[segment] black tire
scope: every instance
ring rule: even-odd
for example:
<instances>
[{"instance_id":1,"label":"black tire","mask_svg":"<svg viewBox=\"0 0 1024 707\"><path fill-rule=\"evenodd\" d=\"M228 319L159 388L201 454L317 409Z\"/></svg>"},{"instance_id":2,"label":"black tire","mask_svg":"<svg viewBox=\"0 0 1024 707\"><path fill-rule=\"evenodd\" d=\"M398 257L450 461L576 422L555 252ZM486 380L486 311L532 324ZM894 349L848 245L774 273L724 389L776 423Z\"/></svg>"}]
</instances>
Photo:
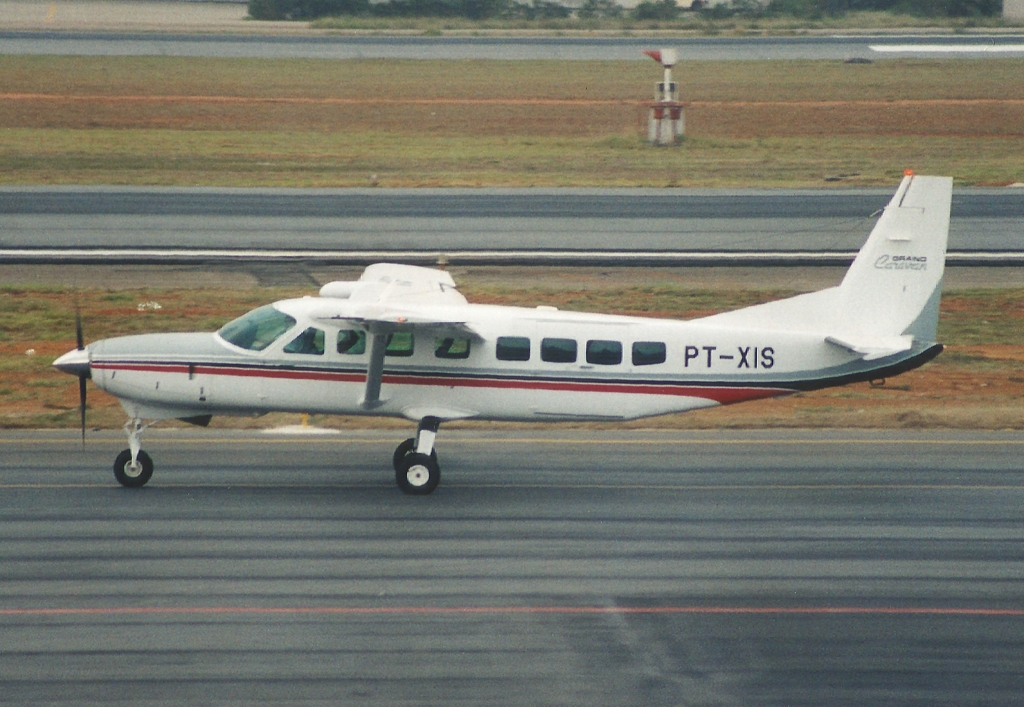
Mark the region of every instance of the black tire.
<instances>
[{"instance_id":1,"label":"black tire","mask_svg":"<svg viewBox=\"0 0 1024 707\"><path fill-rule=\"evenodd\" d=\"M393 466L396 472L396 474L399 470L401 461L407 456L415 450L415 439L409 438L399 444L395 451L393 458ZM435 465L439 467L436 450L432 450L430 455Z\"/></svg>"},{"instance_id":2,"label":"black tire","mask_svg":"<svg viewBox=\"0 0 1024 707\"><path fill-rule=\"evenodd\" d=\"M410 495L426 495L432 493L438 486L440 479L440 469L433 455L429 456L424 454L412 452L404 457L399 463L396 472L396 483L403 492Z\"/></svg>"},{"instance_id":3,"label":"black tire","mask_svg":"<svg viewBox=\"0 0 1024 707\"><path fill-rule=\"evenodd\" d=\"M131 449L125 449L116 457L113 467L115 477L120 484L126 487L135 488L145 485L150 479L153 473L153 463L149 455L144 451L140 450L137 457L137 469L131 469Z\"/></svg>"},{"instance_id":4,"label":"black tire","mask_svg":"<svg viewBox=\"0 0 1024 707\"><path fill-rule=\"evenodd\" d=\"M394 453L393 460L393 466L396 472L398 472L402 461L407 455L414 451L415 445L415 439L409 438L398 445Z\"/></svg>"}]
</instances>

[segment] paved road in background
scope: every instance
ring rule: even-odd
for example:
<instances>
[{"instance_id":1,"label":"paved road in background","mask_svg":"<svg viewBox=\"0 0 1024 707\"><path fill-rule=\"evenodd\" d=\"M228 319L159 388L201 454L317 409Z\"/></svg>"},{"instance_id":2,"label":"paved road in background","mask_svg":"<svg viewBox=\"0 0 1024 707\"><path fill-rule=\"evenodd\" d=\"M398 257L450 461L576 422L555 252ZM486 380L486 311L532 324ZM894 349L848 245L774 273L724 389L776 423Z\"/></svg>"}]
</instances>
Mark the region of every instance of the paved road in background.
<instances>
[{"instance_id":1,"label":"paved road in background","mask_svg":"<svg viewBox=\"0 0 1024 707\"><path fill-rule=\"evenodd\" d=\"M961 35L921 36L917 35L789 37L637 38L423 37L368 37L145 33L21 32L0 32L0 54L100 55L111 56L160 56L353 59L368 58L414 59L487 59L510 60L550 59L571 60L626 60L649 61L640 50L664 46L677 47L679 60L827 60L904 58L908 57L941 58L1024 56L1024 35Z\"/></svg>"},{"instance_id":2,"label":"paved road in background","mask_svg":"<svg viewBox=\"0 0 1024 707\"><path fill-rule=\"evenodd\" d=\"M444 470L441 488L429 498L406 498L394 487L389 457L402 432L348 432L335 438L292 438L209 430L197 433L151 430L145 443L158 468L149 486L134 491L117 487L109 468L124 435L100 433L81 452L76 433L2 433L4 468L0 486L0 702L15 704L302 703L359 705L550 704L637 707L716 705L1020 704L1024 694L1024 544L1021 433L906 432L442 432L438 445Z\"/></svg>"},{"instance_id":3,"label":"paved road in background","mask_svg":"<svg viewBox=\"0 0 1024 707\"><path fill-rule=\"evenodd\" d=\"M459 190L455 189L395 190L360 189L334 190L36 187L0 187L0 253L20 249L225 249L254 254L265 251L408 254L538 251L601 252L848 253L858 249L873 226L875 213L891 199L891 189L787 190ZM1024 189L966 189L954 190L950 251L991 253L1024 251Z\"/></svg>"}]
</instances>

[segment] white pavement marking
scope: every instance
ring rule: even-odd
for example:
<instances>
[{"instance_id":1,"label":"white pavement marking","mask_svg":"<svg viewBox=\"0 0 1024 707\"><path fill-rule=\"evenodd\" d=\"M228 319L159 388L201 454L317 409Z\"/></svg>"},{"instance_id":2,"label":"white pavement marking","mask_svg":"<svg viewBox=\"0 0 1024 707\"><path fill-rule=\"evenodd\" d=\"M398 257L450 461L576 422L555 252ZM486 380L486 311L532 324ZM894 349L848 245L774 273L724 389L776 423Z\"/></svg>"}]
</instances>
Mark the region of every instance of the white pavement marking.
<instances>
[{"instance_id":1,"label":"white pavement marking","mask_svg":"<svg viewBox=\"0 0 1024 707\"><path fill-rule=\"evenodd\" d=\"M1024 44L1001 44L989 45L967 44L894 44L892 45L868 45L872 51L884 53L1024 53Z\"/></svg>"},{"instance_id":2,"label":"white pavement marking","mask_svg":"<svg viewBox=\"0 0 1024 707\"><path fill-rule=\"evenodd\" d=\"M306 425L287 425L278 427L261 430L263 434L296 435L333 435L340 434L340 431L336 429L325 428Z\"/></svg>"}]
</instances>

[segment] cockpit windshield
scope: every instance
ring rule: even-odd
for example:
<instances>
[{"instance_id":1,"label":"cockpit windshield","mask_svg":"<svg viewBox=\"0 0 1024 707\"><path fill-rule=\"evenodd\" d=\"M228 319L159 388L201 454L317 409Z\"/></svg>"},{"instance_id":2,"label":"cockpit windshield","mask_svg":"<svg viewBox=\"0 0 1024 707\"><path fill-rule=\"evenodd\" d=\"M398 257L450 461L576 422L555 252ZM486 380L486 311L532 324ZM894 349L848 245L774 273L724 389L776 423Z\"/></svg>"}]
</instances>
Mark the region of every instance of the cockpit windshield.
<instances>
[{"instance_id":1,"label":"cockpit windshield","mask_svg":"<svg viewBox=\"0 0 1024 707\"><path fill-rule=\"evenodd\" d=\"M270 304L251 311L223 326L218 332L219 336L228 342L244 349L255 351L262 351L296 324L296 320L290 316L276 309Z\"/></svg>"}]
</instances>

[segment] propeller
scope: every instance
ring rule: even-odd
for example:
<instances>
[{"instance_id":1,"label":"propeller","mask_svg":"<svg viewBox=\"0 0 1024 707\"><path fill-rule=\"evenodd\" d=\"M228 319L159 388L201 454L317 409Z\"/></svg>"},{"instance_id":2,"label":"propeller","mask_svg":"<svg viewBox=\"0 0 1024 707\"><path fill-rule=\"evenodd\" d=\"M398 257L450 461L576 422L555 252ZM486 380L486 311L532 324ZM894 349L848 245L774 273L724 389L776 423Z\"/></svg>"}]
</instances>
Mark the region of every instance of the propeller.
<instances>
[{"instance_id":1,"label":"propeller","mask_svg":"<svg viewBox=\"0 0 1024 707\"><path fill-rule=\"evenodd\" d=\"M90 372L87 367L86 369L78 372L80 406L80 418L82 445L85 446L86 422L86 418L87 380L90 376ZM75 319L76 347L78 351L85 351L82 323L80 314L76 309Z\"/></svg>"},{"instance_id":2,"label":"propeller","mask_svg":"<svg viewBox=\"0 0 1024 707\"><path fill-rule=\"evenodd\" d=\"M53 366L62 372L77 376L79 383L80 414L83 445L85 441L86 411L87 379L91 378L90 356L84 342L83 329L80 315L76 308L75 319L76 349L66 353L53 362Z\"/></svg>"}]
</instances>

